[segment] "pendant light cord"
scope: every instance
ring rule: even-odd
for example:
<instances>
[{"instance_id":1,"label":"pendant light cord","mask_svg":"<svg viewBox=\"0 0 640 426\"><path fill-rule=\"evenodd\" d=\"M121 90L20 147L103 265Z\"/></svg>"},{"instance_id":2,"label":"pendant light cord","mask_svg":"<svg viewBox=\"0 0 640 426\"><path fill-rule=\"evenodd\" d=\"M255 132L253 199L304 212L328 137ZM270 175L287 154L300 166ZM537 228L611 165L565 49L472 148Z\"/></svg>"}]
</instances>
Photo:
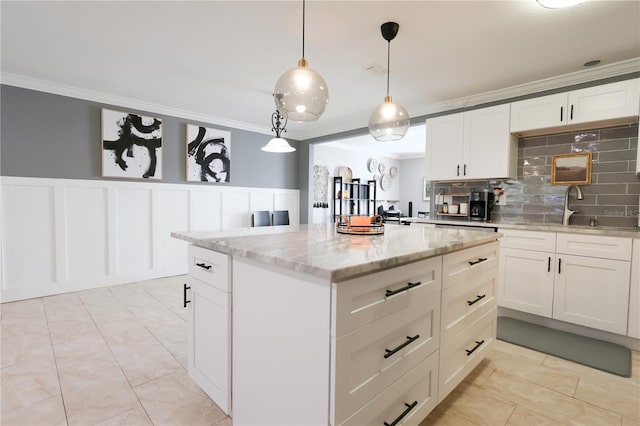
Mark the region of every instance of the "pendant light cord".
<instances>
[{"instance_id":1,"label":"pendant light cord","mask_svg":"<svg viewBox=\"0 0 640 426\"><path fill-rule=\"evenodd\" d=\"M305 0L303 0L303 11L302 30L302 57L304 60L305 54L305 8Z\"/></svg>"},{"instance_id":2,"label":"pendant light cord","mask_svg":"<svg viewBox=\"0 0 640 426\"><path fill-rule=\"evenodd\" d=\"M389 83L390 65L390 41L388 41L388 55L387 74L387 94L386 92L387 98L389 95Z\"/></svg>"}]
</instances>

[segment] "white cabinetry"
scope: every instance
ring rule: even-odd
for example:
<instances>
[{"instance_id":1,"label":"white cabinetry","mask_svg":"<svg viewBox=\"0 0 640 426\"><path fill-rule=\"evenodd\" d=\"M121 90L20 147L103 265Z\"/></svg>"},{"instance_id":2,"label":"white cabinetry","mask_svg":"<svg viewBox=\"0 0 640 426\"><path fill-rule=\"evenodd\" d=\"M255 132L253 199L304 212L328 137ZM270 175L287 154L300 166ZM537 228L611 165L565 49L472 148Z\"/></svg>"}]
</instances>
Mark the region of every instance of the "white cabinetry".
<instances>
[{"instance_id":1,"label":"white cabinetry","mask_svg":"<svg viewBox=\"0 0 640 426\"><path fill-rule=\"evenodd\" d=\"M189 277L190 293L185 289L185 303L189 308L188 323L189 327L188 342L188 367L189 375L225 413L231 414L231 301L230 258L226 255L194 246L189 246L188 254L189 262Z\"/></svg>"},{"instance_id":2,"label":"white cabinetry","mask_svg":"<svg viewBox=\"0 0 640 426\"><path fill-rule=\"evenodd\" d=\"M627 334L627 320L629 301L631 238L609 237L559 233L557 237L557 271L554 290L554 299L553 318L623 335Z\"/></svg>"},{"instance_id":3,"label":"white cabinetry","mask_svg":"<svg viewBox=\"0 0 640 426\"><path fill-rule=\"evenodd\" d=\"M462 251L448 254L443 257L443 281L440 362L438 390L438 401L441 402L480 362L496 337L496 296L499 250L499 243L495 242Z\"/></svg>"},{"instance_id":4,"label":"white cabinetry","mask_svg":"<svg viewBox=\"0 0 640 426\"><path fill-rule=\"evenodd\" d=\"M513 134L542 129L548 129L560 126L594 123L627 119L638 116L639 112L640 84L640 79L632 79L578 90L524 100L511 103L511 124L510 129Z\"/></svg>"},{"instance_id":5,"label":"white cabinetry","mask_svg":"<svg viewBox=\"0 0 640 426\"><path fill-rule=\"evenodd\" d=\"M636 338L640 338L640 238L636 238L633 243L632 266L630 286L630 291L628 327L628 336Z\"/></svg>"},{"instance_id":6,"label":"white cabinetry","mask_svg":"<svg viewBox=\"0 0 640 426\"><path fill-rule=\"evenodd\" d=\"M500 306L623 335L627 333L627 314L630 302L629 296L631 245L631 238L576 234L500 229L505 236L501 243L501 254L498 302Z\"/></svg>"},{"instance_id":7,"label":"white cabinetry","mask_svg":"<svg viewBox=\"0 0 640 426\"><path fill-rule=\"evenodd\" d=\"M555 246L556 234L547 232L509 231L504 236L501 242L501 260L499 266L499 279L498 304L502 306L546 317L552 317L553 288L555 267Z\"/></svg>"},{"instance_id":8,"label":"white cabinetry","mask_svg":"<svg viewBox=\"0 0 640 426\"><path fill-rule=\"evenodd\" d=\"M509 122L510 108L508 104L501 105L433 118L426 121L426 138L427 176L429 180L446 180L483 179L505 177L513 177L516 171L517 141L509 134Z\"/></svg>"}]
</instances>

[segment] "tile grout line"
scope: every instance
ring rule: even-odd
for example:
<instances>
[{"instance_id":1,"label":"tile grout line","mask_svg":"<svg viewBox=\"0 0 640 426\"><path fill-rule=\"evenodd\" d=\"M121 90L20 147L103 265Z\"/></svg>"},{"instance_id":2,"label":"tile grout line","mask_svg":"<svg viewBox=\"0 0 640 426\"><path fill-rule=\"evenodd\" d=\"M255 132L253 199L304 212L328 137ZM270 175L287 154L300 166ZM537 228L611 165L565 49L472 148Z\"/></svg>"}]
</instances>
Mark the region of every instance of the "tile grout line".
<instances>
[{"instance_id":1,"label":"tile grout line","mask_svg":"<svg viewBox=\"0 0 640 426\"><path fill-rule=\"evenodd\" d=\"M54 345L52 340L49 319L47 312L46 305L44 302L44 298L40 298L45 317L45 320L47 324L47 329L49 333L49 340L56 370L56 376L57 376L61 399L65 415L65 421L68 426L69 424L69 420L65 398L64 393L61 386L60 372L58 366L58 362Z\"/></svg>"}]
</instances>

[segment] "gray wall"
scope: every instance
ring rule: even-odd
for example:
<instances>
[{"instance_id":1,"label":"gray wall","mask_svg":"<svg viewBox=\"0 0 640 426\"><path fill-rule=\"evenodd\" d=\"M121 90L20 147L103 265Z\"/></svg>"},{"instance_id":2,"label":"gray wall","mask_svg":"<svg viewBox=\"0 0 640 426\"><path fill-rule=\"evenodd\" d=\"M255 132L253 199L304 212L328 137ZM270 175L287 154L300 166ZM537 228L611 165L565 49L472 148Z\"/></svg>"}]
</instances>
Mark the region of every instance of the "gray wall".
<instances>
[{"instance_id":1,"label":"gray wall","mask_svg":"<svg viewBox=\"0 0 640 426\"><path fill-rule=\"evenodd\" d=\"M142 111L9 86L3 84L0 88L0 173L5 176L82 179L101 179L101 107L158 117L163 120L163 138L162 183L186 183L186 123L198 124L231 131L231 163L230 186L257 187L300 189L300 158L306 163L307 155L300 156L300 150L287 154L276 154L263 152L259 149L270 139L269 135L263 134L158 114L151 111ZM211 185L216 183L192 183L198 185ZM290 141L294 147L300 145L295 141Z\"/></svg>"}]
</instances>

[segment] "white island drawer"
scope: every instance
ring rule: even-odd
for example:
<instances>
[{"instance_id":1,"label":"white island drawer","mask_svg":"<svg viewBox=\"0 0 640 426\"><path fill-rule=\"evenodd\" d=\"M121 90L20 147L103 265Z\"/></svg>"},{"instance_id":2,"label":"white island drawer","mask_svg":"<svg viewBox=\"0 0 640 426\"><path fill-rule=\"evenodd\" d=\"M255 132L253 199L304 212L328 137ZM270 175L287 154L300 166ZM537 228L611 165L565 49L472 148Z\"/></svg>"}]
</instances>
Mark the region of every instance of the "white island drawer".
<instances>
[{"instance_id":1,"label":"white island drawer","mask_svg":"<svg viewBox=\"0 0 640 426\"><path fill-rule=\"evenodd\" d=\"M225 292L231 292L231 281L229 276L230 266L230 258L228 255L203 248L198 246L190 245L188 250L189 274L194 277Z\"/></svg>"},{"instance_id":2,"label":"white island drawer","mask_svg":"<svg viewBox=\"0 0 640 426\"><path fill-rule=\"evenodd\" d=\"M496 309L489 312L463 333L452 339L447 342L443 341L440 351L441 356L439 374L439 388L438 401L440 402L473 370L484 357L487 350L495 340L496 334L496 324L497 320Z\"/></svg>"},{"instance_id":3,"label":"white island drawer","mask_svg":"<svg viewBox=\"0 0 640 426\"><path fill-rule=\"evenodd\" d=\"M581 256L585 256L630 261L631 259L632 239L625 237L612 237L600 235L589 235L577 234L557 233L557 253Z\"/></svg>"},{"instance_id":4,"label":"white island drawer","mask_svg":"<svg viewBox=\"0 0 640 426\"><path fill-rule=\"evenodd\" d=\"M491 243L444 255L443 260L443 281L442 288L445 289L452 286L463 283L473 282L479 274L488 274L495 273L497 276L497 271L499 252L499 244L497 241Z\"/></svg>"},{"instance_id":5,"label":"white island drawer","mask_svg":"<svg viewBox=\"0 0 640 426\"><path fill-rule=\"evenodd\" d=\"M442 256L431 258L334 284L334 291L338 294L332 299L337 301L335 307L336 319L333 337L340 337L365 325L396 312L407 308L415 304L416 300L441 291Z\"/></svg>"},{"instance_id":6,"label":"white island drawer","mask_svg":"<svg viewBox=\"0 0 640 426\"><path fill-rule=\"evenodd\" d=\"M392 424L397 418L402 417L395 425L417 425L437 406L438 362L438 353L437 351L408 372L341 424L358 426L367 425L377 425Z\"/></svg>"},{"instance_id":7,"label":"white island drawer","mask_svg":"<svg viewBox=\"0 0 640 426\"><path fill-rule=\"evenodd\" d=\"M338 339L335 345L336 350L335 419L338 424L348 417L421 361L438 349L439 344L440 298L438 293L420 299L418 303L406 309L394 313L359 329Z\"/></svg>"}]
</instances>

